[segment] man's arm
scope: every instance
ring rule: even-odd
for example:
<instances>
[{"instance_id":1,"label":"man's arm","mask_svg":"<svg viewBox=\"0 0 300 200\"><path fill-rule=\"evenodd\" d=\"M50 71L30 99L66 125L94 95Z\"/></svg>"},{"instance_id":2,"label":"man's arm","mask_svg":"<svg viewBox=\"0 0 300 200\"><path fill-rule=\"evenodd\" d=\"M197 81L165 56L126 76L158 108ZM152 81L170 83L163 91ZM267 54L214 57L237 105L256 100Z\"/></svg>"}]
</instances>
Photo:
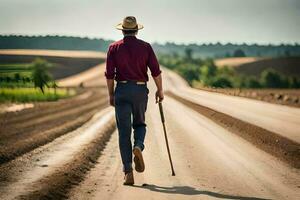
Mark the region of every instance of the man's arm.
<instances>
[{"instance_id":1,"label":"man's arm","mask_svg":"<svg viewBox=\"0 0 300 200\"><path fill-rule=\"evenodd\" d=\"M152 76L156 85L157 89L155 96L156 102L156 103L161 102L164 98L162 84L162 80L161 71L159 67L159 63L158 62L155 54L150 44L149 44L148 48L149 56L148 65L150 69L151 73Z\"/></svg>"},{"instance_id":2,"label":"man's arm","mask_svg":"<svg viewBox=\"0 0 300 200\"><path fill-rule=\"evenodd\" d=\"M106 67L105 76L107 81L107 85L109 96L109 104L112 106L114 106L114 85L115 69L115 65L116 67L114 60L113 54L113 50L112 46L110 46L107 55L106 63Z\"/></svg>"},{"instance_id":3,"label":"man's arm","mask_svg":"<svg viewBox=\"0 0 300 200\"><path fill-rule=\"evenodd\" d=\"M112 106L116 105L114 103L114 79L107 79L107 85L109 96L109 102L111 106Z\"/></svg>"},{"instance_id":4,"label":"man's arm","mask_svg":"<svg viewBox=\"0 0 300 200\"><path fill-rule=\"evenodd\" d=\"M155 97L156 103L161 102L164 98L163 90L162 85L162 78L161 74L157 75L159 76L153 77L153 79L156 85L157 89L156 94L155 92Z\"/></svg>"}]
</instances>

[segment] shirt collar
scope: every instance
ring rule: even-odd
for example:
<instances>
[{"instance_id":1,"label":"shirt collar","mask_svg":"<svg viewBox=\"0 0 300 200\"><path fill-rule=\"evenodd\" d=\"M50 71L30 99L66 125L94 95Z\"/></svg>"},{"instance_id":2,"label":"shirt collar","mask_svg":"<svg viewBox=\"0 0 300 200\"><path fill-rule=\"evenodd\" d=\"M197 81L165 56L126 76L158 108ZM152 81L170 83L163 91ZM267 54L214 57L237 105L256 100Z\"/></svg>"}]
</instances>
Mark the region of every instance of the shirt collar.
<instances>
[{"instance_id":1,"label":"shirt collar","mask_svg":"<svg viewBox=\"0 0 300 200\"><path fill-rule=\"evenodd\" d=\"M123 40L124 38L124 41L130 41L138 39L135 37L137 36L124 36Z\"/></svg>"}]
</instances>

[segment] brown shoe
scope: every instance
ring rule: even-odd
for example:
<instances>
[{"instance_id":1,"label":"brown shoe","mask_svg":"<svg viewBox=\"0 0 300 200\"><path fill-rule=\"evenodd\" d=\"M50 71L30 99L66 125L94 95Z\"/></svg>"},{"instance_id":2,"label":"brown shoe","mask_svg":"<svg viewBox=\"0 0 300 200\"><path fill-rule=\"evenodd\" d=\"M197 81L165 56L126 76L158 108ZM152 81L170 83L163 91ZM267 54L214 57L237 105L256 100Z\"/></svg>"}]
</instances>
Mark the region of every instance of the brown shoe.
<instances>
[{"instance_id":1,"label":"brown shoe","mask_svg":"<svg viewBox=\"0 0 300 200\"><path fill-rule=\"evenodd\" d=\"M134 183L134 179L133 172L129 172L125 174L124 179L124 183L122 184L127 185L133 185Z\"/></svg>"},{"instance_id":2,"label":"brown shoe","mask_svg":"<svg viewBox=\"0 0 300 200\"><path fill-rule=\"evenodd\" d=\"M134 147L133 152L134 156L135 170L138 172L143 172L145 170L145 166L142 153L141 149L138 147Z\"/></svg>"}]
</instances>

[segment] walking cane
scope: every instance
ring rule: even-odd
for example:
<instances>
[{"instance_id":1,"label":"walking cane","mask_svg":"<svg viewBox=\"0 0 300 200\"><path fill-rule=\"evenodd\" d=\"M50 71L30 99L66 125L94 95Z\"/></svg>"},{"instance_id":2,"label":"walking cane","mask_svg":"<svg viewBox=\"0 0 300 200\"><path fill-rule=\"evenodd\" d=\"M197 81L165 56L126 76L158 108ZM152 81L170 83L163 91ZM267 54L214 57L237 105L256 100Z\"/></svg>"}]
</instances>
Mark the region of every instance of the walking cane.
<instances>
[{"instance_id":1,"label":"walking cane","mask_svg":"<svg viewBox=\"0 0 300 200\"><path fill-rule=\"evenodd\" d=\"M162 106L162 102L159 102L158 105L159 105L159 109L161 117L161 119L163 127L164 133L166 144L167 149L170 163L172 172L172 176L175 176L175 172L174 170L172 161L169 147L167 135L165 124L165 120Z\"/></svg>"}]
</instances>

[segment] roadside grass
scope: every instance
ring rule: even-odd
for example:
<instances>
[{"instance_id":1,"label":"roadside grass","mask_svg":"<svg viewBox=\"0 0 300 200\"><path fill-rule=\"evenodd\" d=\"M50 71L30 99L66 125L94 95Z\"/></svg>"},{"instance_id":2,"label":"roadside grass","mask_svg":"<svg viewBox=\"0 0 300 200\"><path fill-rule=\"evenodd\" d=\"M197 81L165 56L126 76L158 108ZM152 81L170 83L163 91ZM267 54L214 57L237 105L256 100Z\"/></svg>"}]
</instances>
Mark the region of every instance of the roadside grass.
<instances>
[{"instance_id":1,"label":"roadside grass","mask_svg":"<svg viewBox=\"0 0 300 200\"><path fill-rule=\"evenodd\" d=\"M25 82L25 83L21 81L17 82L1 82L0 80L0 88L11 88L9 89L18 88L33 88L34 86L33 82Z\"/></svg>"},{"instance_id":2,"label":"roadside grass","mask_svg":"<svg viewBox=\"0 0 300 200\"><path fill-rule=\"evenodd\" d=\"M76 95L76 91L73 89L68 89L62 88L56 89L56 94L53 88L51 88L45 89L45 93L43 94L39 89L33 88L0 88L0 102L23 102L21 103L28 102L49 101L55 101L59 99L68 97Z\"/></svg>"},{"instance_id":3,"label":"roadside grass","mask_svg":"<svg viewBox=\"0 0 300 200\"><path fill-rule=\"evenodd\" d=\"M14 72L27 71L32 70L32 65L29 63L17 63L13 64L9 63L10 64L0 64L0 72Z\"/></svg>"}]
</instances>

